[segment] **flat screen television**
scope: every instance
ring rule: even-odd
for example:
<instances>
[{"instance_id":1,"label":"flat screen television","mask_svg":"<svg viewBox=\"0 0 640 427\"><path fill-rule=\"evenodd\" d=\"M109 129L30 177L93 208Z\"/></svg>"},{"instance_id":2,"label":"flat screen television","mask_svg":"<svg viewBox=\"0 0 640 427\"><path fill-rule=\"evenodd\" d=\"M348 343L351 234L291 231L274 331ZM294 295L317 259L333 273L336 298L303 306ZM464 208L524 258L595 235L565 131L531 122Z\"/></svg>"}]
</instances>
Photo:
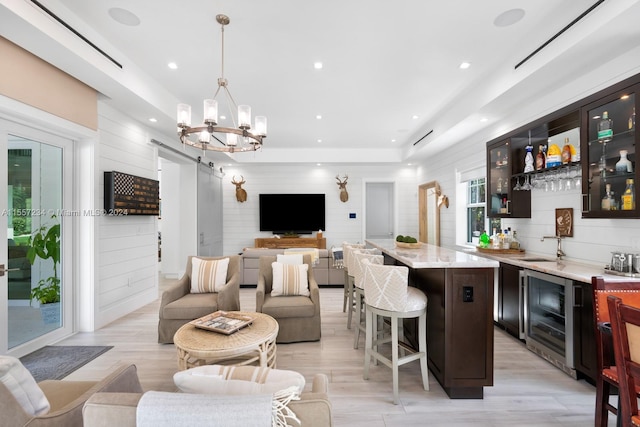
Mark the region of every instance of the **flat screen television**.
<instances>
[{"instance_id":1,"label":"flat screen television","mask_svg":"<svg viewBox=\"0 0 640 427\"><path fill-rule=\"evenodd\" d=\"M296 234L310 234L314 231L325 230L325 194L259 194L259 211L260 231L270 231L276 234L283 234L292 232Z\"/></svg>"}]
</instances>

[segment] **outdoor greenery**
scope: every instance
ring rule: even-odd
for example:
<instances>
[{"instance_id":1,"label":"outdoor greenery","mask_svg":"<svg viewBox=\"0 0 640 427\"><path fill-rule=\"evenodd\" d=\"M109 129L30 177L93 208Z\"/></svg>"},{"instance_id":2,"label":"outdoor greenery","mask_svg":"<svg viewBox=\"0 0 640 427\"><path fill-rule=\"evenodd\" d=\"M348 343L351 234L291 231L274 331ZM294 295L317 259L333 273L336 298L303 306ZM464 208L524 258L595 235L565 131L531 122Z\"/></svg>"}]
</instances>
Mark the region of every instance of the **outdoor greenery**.
<instances>
[{"instance_id":1,"label":"outdoor greenery","mask_svg":"<svg viewBox=\"0 0 640 427\"><path fill-rule=\"evenodd\" d=\"M37 258L44 260L51 259L53 263L53 276L41 279L38 283L38 286L34 287L31 292L31 300L37 300L42 304L60 302L60 280L58 276L58 266L60 262L60 223L56 223L49 227L45 226L41 227L33 233L28 242L29 248L26 255L32 266ZM57 219L54 215L51 219Z\"/></svg>"}]
</instances>

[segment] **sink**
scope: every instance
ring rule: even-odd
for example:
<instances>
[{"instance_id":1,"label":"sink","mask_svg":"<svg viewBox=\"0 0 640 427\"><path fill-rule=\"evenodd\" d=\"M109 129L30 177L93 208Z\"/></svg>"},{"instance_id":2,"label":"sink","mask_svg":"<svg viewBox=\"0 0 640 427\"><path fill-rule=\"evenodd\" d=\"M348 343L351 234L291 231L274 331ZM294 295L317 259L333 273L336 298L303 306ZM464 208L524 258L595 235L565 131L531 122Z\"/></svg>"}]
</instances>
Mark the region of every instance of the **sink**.
<instances>
[{"instance_id":1,"label":"sink","mask_svg":"<svg viewBox=\"0 0 640 427\"><path fill-rule=\"evenodd\" d=\"M521 258L520 261L529 262L556 262L556 260L555 259L551 259L538 257L532 257L530 258Z\"/></svg>"}]
</instances>

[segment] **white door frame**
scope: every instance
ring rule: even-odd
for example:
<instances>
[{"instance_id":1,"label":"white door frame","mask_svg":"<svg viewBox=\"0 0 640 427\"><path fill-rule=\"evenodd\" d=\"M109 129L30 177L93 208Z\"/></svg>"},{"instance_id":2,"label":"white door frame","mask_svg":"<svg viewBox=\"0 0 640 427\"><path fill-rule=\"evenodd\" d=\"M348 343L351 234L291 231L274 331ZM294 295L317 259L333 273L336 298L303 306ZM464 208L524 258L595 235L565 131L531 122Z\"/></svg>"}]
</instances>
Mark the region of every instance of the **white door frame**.
<instances>
[{"instance_id":1,"label":"white door frame","mask_svg":"<svg viewBox=\"0 0 640 427\"><path fill-rule=\"evenodd\" d=\"M7 134L13 134L37 141L49 144L53 141L59 141L63 146L63 208L82 213L82 209L95 209L95 192L94 161L97 132L17 101L0 95L0 159L1 164L7 164ZM65 276L65 301L63 327L40 338L8 350L7 345L8 337L6 331L0 330L0 354L8 354L18 357L29 353L45 345L54 343L80 329L79 325L84 321L84 330L92 329L95 305L93 287L95 276L94 262L95 246L95 228L91 217L65 215L60 217L64 225L63 259L67 261L61 267L61 271ZM0 277L0 324L7 325L7 276ZM0 216L0 242L4 242L0 247L0 263L7 264L7 216ZM0 212L7 204L7 177L0 177ZM79 282L88 283L90 286L80 286ZM78 247L81 240L83 247ZM77 236L83 234L82 240Z\"/></svg>"}]
</instances>

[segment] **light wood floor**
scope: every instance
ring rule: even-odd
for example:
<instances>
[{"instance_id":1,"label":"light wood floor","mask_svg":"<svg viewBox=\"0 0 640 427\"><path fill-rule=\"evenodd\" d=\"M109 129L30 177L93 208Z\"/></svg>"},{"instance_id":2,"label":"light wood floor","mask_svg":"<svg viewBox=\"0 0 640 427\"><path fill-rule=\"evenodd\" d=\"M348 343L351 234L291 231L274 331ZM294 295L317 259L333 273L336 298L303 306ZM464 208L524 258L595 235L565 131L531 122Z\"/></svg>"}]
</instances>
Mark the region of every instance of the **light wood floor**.
<instances>
[{"instance_id":1,"label":"light wood floor","mask_svg":"<svg viewBox=\"0 0 640 427\"><path fill-rule=\"evenodd\" d=\"M574 380L528 350L519 342L497 328L495 332L494 386L485 388L484 400L450 400L430 373L430 392L422 390L418 362L413 362L400 368L400 405L392 404L391 371L383 365L372 366L370 379L366 381L362 379L363 355L362 344L358 350L353 350L353 331L346 328L346 314L342 312L342 289L321 287L322 323L322 341L311 343L281 344L277 346L277 364L279 368L296 370L305 376L308 386L314 373L326 373L331 381L329 391L335 425L352 427L431 426L571 426L593 425L595 393L594 387L584 381ZM177 371L176 352L173 345L162 345L157 343L158 300L93 333L79 333L57 344L64 345L113 345L112 349L67 377L71 380L100 379L118 362L136 363L141 382L145 390L175 391L171 376ZM241 309L248 311L255 311L255 289L243 288L241 292ZM611 426L615 425L615 417L609 417ZM164 280L161 289L171 281Z\"/></svg>"}]
</instances>

